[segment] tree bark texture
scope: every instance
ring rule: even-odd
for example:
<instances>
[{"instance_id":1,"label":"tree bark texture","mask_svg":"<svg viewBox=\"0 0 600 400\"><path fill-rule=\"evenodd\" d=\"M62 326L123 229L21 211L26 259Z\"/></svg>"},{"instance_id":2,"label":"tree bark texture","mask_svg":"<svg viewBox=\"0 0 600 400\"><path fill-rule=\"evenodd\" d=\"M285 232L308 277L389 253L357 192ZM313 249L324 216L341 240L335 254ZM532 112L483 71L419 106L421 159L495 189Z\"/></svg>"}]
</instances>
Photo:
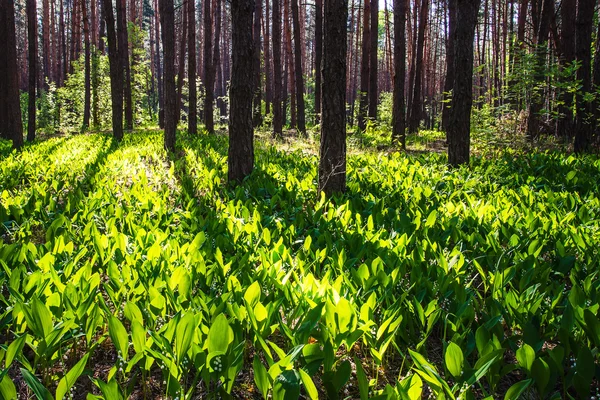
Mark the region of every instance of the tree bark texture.
<instances>
[{"instance_id":1,"label":"tree bark texture","mask_svg":"<svg viewBox=\"0 0 600 400\"><path fill-rule=\"evenodd\" d=\"M318 173L319 191L323 191L327 195L346 191L346 120L345 115L347 35L348 0L326 0L324 6L324 39L323 62L322 105L322 118L319 169Z\"/></svg>"},{"instance_id":2,"label":"tree bark texture","mask_svg":"<svg viewBox=\"0 0 600 400\"><path fill-rule=\"evenodd\" d=\"M406 144L405 91L406 65L406 36L405 32L406 20L407 0L394 0L394 50L393 109L392 140L393 144L400 144L405 150Z\"/></svg>"},{"instance_id":3,"label":"tree bark texture","mask_svg":"<svg viewBox=\"0 0 600 400\"><path fill-rule=\"evenodd\" d=\"M252 105L254 88L253 71L253 65L254 47L252 30L253 20L254 0L236 0L231 3L232 27L232 72L230 88L230 111L229 134L228 167L228 178L230 182L240 182L253 171L254 163Z\"/></svg>"},{"instance_id":4,"label":"tree bark texture","mask_svg":"<svg viewBox=\"0 0 600 400\"><path fill-rule=\"evenodd\" d=\"M175 77L175 28L174 7L173 0L159 0L160 15L161 21L163 49L164 71L164 89L163 93L164 99L164 119L165 125L164 142L164 146L167 151L175 151L177 119L176 118L177 95Z\"/></svg>"},{"instance_id":5,"label":"tree bark texture","mask_svg":"<svg viewBox=\"0 0 600 400\"><path fill-rule=\"evenodd\" d=\"M111 0L102 0L106 28L109 62L111 90L112 118L113 137L118 141L122 140L123 136L123 70L121 62L120 51L117 35L115 28L115 19Z\"/></svg>"},{"instance_id":6,"label":"tree bark texture","mask_svg":"<svg viewBox=\"0 0 600 400\"><path fill-rule=\"evenodd\" d=\"M28 40L28 61L29 65L28 72L28 114L27 137L27 141L31 141L35 140L36 132L36 92L37 70L37 19L36 0L27 0L26 6L27 10Z\"/></svg>"},{"instance_id":7,"label":"tree bark texture","mask_svg":"<svg viewBox=\"0 0 600 400\"><path fill-rule=\"evenodd\" d=\"M282 105L282 73L281 54L282 22L280 4L280 0L272 0L272 20L273 57L273 122L274 136L279 138L283 136L282 129L283 124Z\"/></svg>"},{"instance_id":8,"label":"tree bark texture","mask_svg":"<svg viewBox=\"0 0 600 400\"><path fill-rule=\"evenodd\" d=\"M453 87L453 93L448 133L448 161L450 165L455 166L468 163L470 158L470 125L472 102L473 65L474 59L473 44L480 0L456 0L457 22L454 39L454 65L455 75Z\"/></svg>"}]
</instances>

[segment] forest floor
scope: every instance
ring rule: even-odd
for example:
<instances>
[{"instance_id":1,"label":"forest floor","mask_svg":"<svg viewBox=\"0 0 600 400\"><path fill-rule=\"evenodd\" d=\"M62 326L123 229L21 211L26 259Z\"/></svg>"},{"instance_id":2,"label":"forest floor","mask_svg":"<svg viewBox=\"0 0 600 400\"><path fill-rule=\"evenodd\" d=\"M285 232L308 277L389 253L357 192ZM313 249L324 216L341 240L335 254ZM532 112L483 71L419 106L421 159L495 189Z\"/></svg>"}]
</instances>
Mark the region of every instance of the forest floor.
<instances>
[{"instance_id":1,"label":"forest floor","mask_svg":"<svg viewBox=\"0 0 600 400\"><path fill-rule=\"evenodd\" d=\"M7 142L0 143L0 361L0 394L25 398L69 395L73 398L225 398L255 399L268 391L273 398L373 398L455 397L467 393L470 398L538 398L598 395L600 280L600 159L596 156L573 156L559 144L548 140L542 152L520 137L474 134L472 166L450 169L445 165L445 137L434 131L407 136L407 153L390 148L388 136L378 131L348 135L348 193L327 200L316 192L318 134L299 140L291 130L278 142L262 131L257 134L255 172L238 188L226 184L227 136L222 129L215 136L181 134L176 154L165 154L158 130L142 130L127 134L119 145L107 134L57 136L26 145L21 153L11 152Z\"/></svg>"}]
</instances>

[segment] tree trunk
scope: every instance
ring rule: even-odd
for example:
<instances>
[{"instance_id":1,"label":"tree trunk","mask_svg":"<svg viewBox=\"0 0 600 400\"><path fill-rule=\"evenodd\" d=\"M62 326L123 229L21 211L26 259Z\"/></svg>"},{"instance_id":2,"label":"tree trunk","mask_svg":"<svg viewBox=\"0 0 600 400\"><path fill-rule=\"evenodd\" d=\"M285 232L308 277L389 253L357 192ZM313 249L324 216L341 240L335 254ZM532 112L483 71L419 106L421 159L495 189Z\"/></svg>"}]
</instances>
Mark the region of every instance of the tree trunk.
<instances>
[{"instance_id":1,"label":"tree trunk","mask_svg":"<svg viewBox=\"0 0 600 400\"><path fill-rule=\"evenodd\" d=\"M213 29L213 21L211 9L211 4L212 0L204 0L204 8L203 12L204 22L204 82L205 88L204 111L204 121L206 129L210 134L214 133L214 118L213 114L214 94L214 82L213 63L212 59L213 55L213 43L212 39Z\"/></svg>"},{"instance_id":2,"label":"tree trunk","mask_svg":"<svg viewBox=\"0 0 600 400\"><path fill-rule=\"evenodd\" d=\"M422 82L425 33L427 27L429 3L429 0L422 0L419 22L416 57L415 58L415 68L413 93L409 121L409 132L414 133L418 131L422 113L422 101L421 96Z\"/></svg>"},{"instance_id":3,"label":"tree trunk","mask_svg":"<svg viewBox=\"0 0 600 400\"><path fill-rule=\"evenodd\" d=\"M269 0L265 0L265 13L263 18L264 26L264 34L265 70L265 107L267 115L271 113L272 95L272 85L271 62L271 53L270 51L271 45L269 23L269 15L271 15L270 10L269 4L270 4Z\"/></svg>"},{"instance_id":4,"label":"tree trunk","mask_svg":"<svg viewBox=\"0 0 600 400\"><path fill-rule=\"evenodd\" d=\"M592 102L584 98L585 94L592 92L591 59L592 28L593 22L594 8L596 1L592 0L579 0L578 4L577 17L576 52L577 58L581 65L577 72L577 79L581 81L582 88L578 91L576 98L577 114L576 122L577 127L574 144L574 149L576 153L582 153L590 151L593 131L594 130Z\"/></svg>"},{"instance_id":5,"label":"tree trunk","mask_svg":"<svg viewBox=\"0 0 600 400\"><path fill-rule=\"evenodd\" d=\"M323 0L316 0L315 3L316 8L315 21L315 124L320 124L321 104L321 77L323 42L322 44L323 32Z\"/></svg>"},{"instance_id":6,"label":"tree trunk","mask_svg":"<svg viewBox=\"0 0 600 400\"><path fill-rule=\"evenodd\" d=\"M304 81L302 67L302 50L303 46L301 40L299 15L298 4L298 0L291 0L292 19L294 38L295 73L296 93L297 119L297 128L300 135L305 136L306 134L305 117L304 91Z\"/></svg>"},{"instance_id":7,"label":"tree trunk","mask_svg":"<svg viewBox=\"0 0 600 400\"><path fill-rule=\"evenodd\" d=\"M90 40L89 23L87 13L87 6L85 0L81 0L81 6L84 31L84 60L85 64L84 69L84 111L83 116L82 131L85 131L89 128L91 111L91 61Z\"/></svg>"},{"instance_id":8,"label":"tree trunk","mask_svg":"<svg viewBox=\"0 0 600 400\"><path fill-rule=\"evenodd\" d=\"M232 27L232 72L230 88L230 111L228 165L228 178L230 182L240 182L252 172L254 164L253 129L252 120L252 104L254 88L253 71L253 65L254 47L252 29L254 4L254 0L236 0L231 3Z\"/></svg>"},{"instance_id":9,"label":"tree trunk","mask_svg":"<svg viewBox=\"0 0 600 400\"><path fill-rule=\"evenodd\" d=\"M0 0L0 40L0 72L1 79L0 80L0 137L7 139L12 140L14 148L20 148L23 144L23 131L19 92L19 77L17 59L17 51L15 29L15 12L13 0Z\"/></svg>"},{"instance_id":10,"label":"tree trunk","mask_svg":"<svg viewBox=\"0 0 600 400\"><path fill-rule=\"evenodd\" d=\"M262 99L261 66L261 31L262 0L255 0L255 4L253 28L253 35L254 47L253 60L254 100L253 123L253 127L259 127L263 123L262 110Z\"/></svg>"},{"instance_id":11,"label":"tree trunk","mask_svg":"<svg viewBox=\"0 0 600 400\"><path fill-rule=\"evenodd\" d=\"M284 59L283 63L285 68L283 72L283 81L282 98L283 102L282 111L282 124L286 126L287 101L288 103L288 86L290 94L289 98L290 104L290 126L294 127L297 126L296 88L296 83L295 77L296 64L294 58L292 47L292 42L291 25L289 13L290 8L289 4L290 0L284 0L283 8L284 10L284 28L283 28L285 37L284 50Z\"/></svg>"},{"instance_id":12,"label":"tree trunk","mask_svg":"<svg viewBox=\"0 0 600 400\"><path fill-rule=\"evenodd\" d=\"M272 14L273 24L272 29L273 51L273 73L274 77L273 81L274 85L273 102L273 133L275 137L280 138L283 136L282 127L283 123L282 116L282 76L281 53L281 32L282 28L281 19L280 0L272 0Z\"/></svg>"},{"instance_id":13,"label":"tree trunk","mask_svg":"<svg viewBox=\"0 0 600 400\"><path fill-rule=\"evenodd\" d=\"M164 146L167 151L175 151L177 119L176 121L176 107L177 105L175 75L175 34L174 7L173 0L159 0L160 14L162 32L164 71L164 111L165 127Z\"/></svg>"},{"instance_id":14,"label":"tree trunk","mask_svg":"<svg viewBox=\"0 0 600 400\"><path fill-rule=\"evenodd\" d=\"M446 49L446 73L445 78L443 98L445 102L442 107L442 111L441 130L447 133L450 113L451 91L453 86L454 76L454 34L457 22L456 19L456 0L447 0L448 8L448 29Z\"/></svg>"},{"instance_id":15,"label":"tree trunk","mask_svg":"<svg viewBox=\"0 0 600 400\"><path fill-rule=\"evenodd\" d=\"M178 67L177 78L177 95L176 118L177 123L180 123L182 106L183 102L182 95L184 81L185 69L185 61L188 23L187 18L187 7L181 7L181 35L179 39L180 47ZM185 6L186 2L183 3Z\"/></svg>"},{"instance_id":16,"label":"tree trunk","mask_svg":"<svg viewBox=\"0 0 600 400\"><path fill-rule=\"evenodd\" d=\"M129 60L129 54L127 24L127 15L126 0L117 0L117 30L119 45L119 51L121 67L124 72L124 85L123 89L125 120L125 127L129 130L133 129L133 111L132 104L131 81L131 74ZM109 0L104 0L108 2Z\"/></svg>"},{"instance_id":17,"label":"tree trunk","mask_svg":"<svg viewBox=\"0 0 600 400\"><path fill-rule=\"evenodd\" d=\"M51 64L50 43L50 31L49 27L50 19L50 9L48 0L42 0L43 8L42 34L43 50L43 60L42 62L43 66L44 88L48 89L47 88L46 79L51 80L51 73L50 68Z\"/></svg>"},{"instance_id":18,"label":"tree trunk","mask_svg":"<svg viewBox=\"0 0 600 400\"><path fill-rule=\"evenodd\" d=\"M561 21L562 19L561 36L562 68L567 68L572 64L575 59L575 53L576 43L575 36L577 0L562 0L561 10ZM573 114L572 110L573 100L573 94L565 89L562 93L564 104L559 107L561 117L558 123L558 134L564 138L574 138L574 133ZM566 84L569 78L563 80Z\"/></svg>"},{"instance_id":19,"label":"tree trunk","mask_svg":"<svg viewBox=\"0 0 600 400\"><path fill-rule=\"evenodd\" d=\"M368 101L370 69L370 49L371 45L370 36L370 11L371 7L370 4L371 0L364 0L363 22L362 48L361 61L361 75L360 84L359 103L358 126L361 131L366 130L366 121L368 110Z\"/></svg>"},{"instance_id":20,"label":"tree trunk","mask_svg":"<svg viewBox=\"0 0 600 400\"><path fill-rule=\"evenodd\" d=\"M158 0L155 0L155 6L154 4L155 14L155 60L157 75L158 99L158 103L159 107L158 116L159 127L164 129L164 104L162 70L161 66L160 51L160 40L159 25L160 27Z\"/></svg>"},{"instance_id":21,"label":"tree trunk","mask_svg":"<svg viewBox=\"0 0 600 400\"><path fill-rule=\"evenodd\" d=\"M222 28L222 21L224 16L222 12L222 0L216 0L215 21L215 38L213 47L212 68L212 77L213 87L216 80L216 71L220 68L222 72L220 44ZM225 95L226 89L225 91L221 85L216 92L216 102L220 112L220 115L224 115L223 108L223 101L219 98ZM219 83L223 84L223 79L221 79ZM221 74L221 78L222 78L223 74Z\"/></svg>"},{"instance_id":22,"label":"tree trunk","mask_svg":"<svg viewBox=\"0 0 600 400\"><path fill-rule=\"evenodd\" d=\"M405 111L405 86L406 64L406 40L405 36L406 14L406 0L394 0L394 76L393 83L394 87L393 96L393 122L392 143L401 145L404 150L406 147L406 137L405 132L406 128Z\"/></svg>"},{"instance_id":23,"label":"tree trunk","mask_svg":"<svg viewBox=\"0 0 600 400\"><path fill-rule=\"evenodd\" d=\"M346 129L345 104L347 40L347 30L348 0L326 0L324 6L324 37L323 60L322 107L322 118L320 152L318 177L319 191L323 191L327 195L331 195L336 192L344 192L346 188Z\"/></svg>"},{"instance_id":24,"label":"tree trunk","mask_svg":"<svg viewBox=\"0 0 600 400\"><path fill-rule=\"evenodd\" d=\"M448 161L450 165L455 166L469 163L470 153L470 123L472 103L473 61L474 61L473 44L480 0L456 0L457 21L454 38L454 69L455 73L452 102L450 113L450 118L447 135L448 139Z\"/></svg>"},{"instance_id":25,"label":"tree trunk","mask_svg":"<svg viewBox=\"0 0 600 400\"><path fill-rule=\"evenodd\" d=\"M538 24L539 28L537 35L537 46L535 50L536 54L534 69L534 77L533 75L534 86L538 86L538 89L534 91L530 100L527 132L530 139L538 138L540 129L539 124L540 112L544 103L543 92L543 85L545 78L545 67L547 52L547 42L550 26L550 21L554 12L554 4L553 0L543 0L541 19Z\"/></svg>"},{"instance_id":26,"label":"tree trunk","mask_svg":"<svg viewBox=\"0 0 600 400\"><path fill-rule=\"evenodd\" d=\"M28 116L27 137L27 141L31 141L35 140L36 132L36 91L37 69L37 17L36 0L27 0L26 7L27 15L28 37L28 71L29 75L28 80Z\"/></svg>"},{"instance_id":27,"label":"tree trunk","mask_svg":"<svg viewBox=\"0 0 600 400\"><path fill-rule=\"evenodd\" d=\"M189 95L188 129L189 133L193 135L197 134L197 99L196 76L196 35L195 0L187 0L188 4L188 23L189 27L188 32L188 73Z\"/></svg>"},{"instance_id":28,"label":"tree trunk","mask_svg":"<svg viewBox=\"0 0 600 400\"><path fill-rule=\"evenodd\" d=\"M92 126L95 128L99 127L99 97L98 90L99 82L98 69L100 60L98 54L98 41L96 29L97 27L97 15L96 0L91 0L92 7L91 8L91 24L92 28L91 32L92 54L91 76L92 82Z\"/></svg>"},{"instance_id":29,"label":"tree trunk","mask_svg":"<svg viewBox=\"0 0 600 400\"><path fill-rule=\"evenodd\" d=\"M113 135L117 141L121 141L123 137L123 70L121 62L120 49L118 44L118 40L115 28L115 19L111 0L102 0L106 28L109 62L111 89L112 113L112 121Z\"/></svg>"},{"instance_id":30,"label":"tree trunk","mask_svg":"<svg viewBox=\"0 0 600 400\"><path fill-rule=\"evenodd\" d=\"M65 26L64 17L64 0L59 0L60 4L59 11L59 31L58 35L59 39L59 47L58 52L60 53L58 56L58 86L61 87L63 83L66 76L67 68L67 61L66 57L67 53L66 48Z\"/></svg>"},{"instance_id":31,"label":"tree trunk","mask_svg":"<svg viewBox=\"0 0 600 400\"><path fill-rule=\"evenodd\" d=\"M377 108L379 96L378 89L378 47L379 27L378 23L379 17L379 0L373 0L371 4L370 29L370 49L369 90L368 116L371 121L376 121L377 117Z\"/></svg>"}]
</instances>

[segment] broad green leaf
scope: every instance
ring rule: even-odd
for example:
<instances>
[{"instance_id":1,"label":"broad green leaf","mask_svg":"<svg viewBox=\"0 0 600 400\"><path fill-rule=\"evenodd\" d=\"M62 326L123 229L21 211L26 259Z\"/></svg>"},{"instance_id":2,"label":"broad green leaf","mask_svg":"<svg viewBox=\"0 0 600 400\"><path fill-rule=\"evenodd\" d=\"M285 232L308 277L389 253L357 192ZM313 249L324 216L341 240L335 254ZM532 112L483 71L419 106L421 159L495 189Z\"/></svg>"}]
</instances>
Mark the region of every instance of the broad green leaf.
<instances>
[{"instance_id":1,"label":"broad green leaf","mask_svg":"<svg viewBox=\"0 0 600 400\"><path fill-rule=\"evenodd\" d=\"M2 398L2 400L12 400L17 399L17 393L16 388L14 384L7 374L5 374L0 382L0 395Z\"/></svg>"},{"instance_id":2,"label":"broad green leaf","mask_svg":"<svg viewBox=\"0 0 600 400\"><path fill-rule=\"evenodd\" d=\"M177 325L176 332L176 341L177 359L180 363L189 349L191 345L196 328L195 323L195 318L193 312L188 312L182 317Z\"/></svg>"},{"instance_id":3,"label":"broad green leaf","mask_svg":"<svg viewBox=\"0 0 600 400\"><path fill-rule=\"evenodd\" d=\"M270 384L266 368L265 368L258 357L254 357L253 364L254 382L256 383L257 387L263 396L264 400L268 398L268 391L270 387Z\"/></svg>"},{"instance_id":4,"label":"broad green leaf","mask_svg":"<svg viewBox=\"0 0 600 400\"><path fill-rule=\"evenodd\" d=\"M453 342L450 342L446 350L445 357L445 363L448 370L456 379L461 376L463 372L464 362L464 356L462 351L460 347Z\"/></svg>"},{"instance_id":5,"label":"broad green leaf","mask_svg":"<svg viewBox=\"0 0 600 400\"><path fill-rule=\"evenodd\" d=\"M358 386L361 400L368 400L369 396L369 381L364 370L362 366L361 360L355 355L354 360L356 367L356 373Z\"/></svg>"},{"instance_id":6,"label":"broad green leaf","mask_svg":"<svg viewBox=\"0 0 600 400\"><path fill-rule=\"evenodd\" d=\"M524 343L522 347L516 351L516 356L519 366L523 368L528 372L530 372L535 358L535 352L532 347Z\"/></svg>"},{"instance_id":7,"label":"broad green leaf","mask_svg":"<svg viewBox=\"0 0 600 400\"><path fill-rule=\"evenodd\" d=\"M531 379L527 379L516 383L511 386L508 390L505 395L504 400L519 400L524 391L531 385L532 381Z\"/></svg>"},{"instance_id":8,"label":"broad green leaf","mask_svg":"<svg viewBox=\"0 0 600 400\"><path fill-rule=\"evenodd\" d=\"M226 353L230 343L233 341L233 332L232 332L226 317L222 314L219 314L215 319L212 324L209 331L208 336L208 352L211 353L218 352L222 353Z\"/></svg>"},{"instance_id":9,"label":"broad green leaf","mask_svg":"<svg viewBox=\"0 0 600 400\"><path fill-rule=\"evenodd\" d=\"M27 334L22 336L14 340L9 346L6 352L5 365L6 370L10 367L16 355L21 353L24 346Z\"/></svg>"},{"instance_id":10,"label":"broad green leaf","mask_svg":"<svg viewBox=\"0 0 600 400\"><path fill-rule=\"evenodd\" d=\"M319 398L317 388L316 388L312 379L304 370L300 369L298 371L300 375L301 380L306 391L308 395L311 400L318 400Z\"/></svg>"},{"instance_id":11,"label":"broad green leaf","mask_svg":"<svg viewBox=\"0 0 600 400\"><path fill-rule=\"evenodd\" d=\"M124 327L122 323L115 317L111 315L108 319L109 335L116 349L119 356L126 360L128 359L128 351L129 341L127 332Z\"/></svg>"},{"instance_id":12,"label":"broad green leaf","mask_svg":"<svg viewBox=\"0 0 600 400\"><path fill-rule=\"evenodd\" d=\"M37 377L27 370L23 368L20 368L21 373L26 383L36 396L38 400L54 400L48 389L44 387Z\"/></svg>"},{"instance_id":13,"label":"broad green leaf","mask_svg":"<svg viewBox=\"0 0 600 400\"><path fill-rule=\"evenodd\" d=\"M89 358L89 353L87 353L60 381L57 387L56 392L56 400L64 399L63 398L69 391L83 372Z\"/></svg>"}]
</instances>

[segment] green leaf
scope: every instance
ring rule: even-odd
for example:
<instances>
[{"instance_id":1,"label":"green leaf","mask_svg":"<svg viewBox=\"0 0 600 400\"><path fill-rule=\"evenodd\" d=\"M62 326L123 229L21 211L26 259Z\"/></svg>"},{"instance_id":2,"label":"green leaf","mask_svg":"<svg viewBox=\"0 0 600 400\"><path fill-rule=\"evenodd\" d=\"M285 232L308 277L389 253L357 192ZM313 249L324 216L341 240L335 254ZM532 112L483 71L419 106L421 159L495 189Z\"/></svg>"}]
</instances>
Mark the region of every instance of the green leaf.
<instances>
[{"instance_id":1,"label":"green leaf","mask_svg":"<svg viewBox=\"0 0 600 400\"><path fill-rule=\"evenodd\" d=\"M534 380L540 394L543 394L545 389L549 382L550 378L550 369L547 363L543 359L539 358L534 361L532 368L531 375Z\"/></svg>"},{"instance_id":2,"label":"green leaf","mask_svg":"<svg viewBox=\"0 0 600 400\"><path fill-rule=\"evenodd\" d=\"M128 347L129 343L127 331L125 329L122 323L115 317L111 315L108 320L109 335L114 344L119 356L120 356L126 361L128 357Z\"/></svg>"},{"instance_id":3,"label":"green leaf","mask_svg":"<svg viewBox=\"0 0 600 400\"><path fill-rule=\"evenodd\" d=\"M463 372L464 360L464 356L462 351L460 347L453 342L450 342L446 350L445 356L445 360L446 366L449 372L456 378L460 377Z\"/></svg>"},{"instance_id":4,"label":"green leaf","mask_svg":"<svg viewBox=\"0 0 600 400\"><path fill-rule=\"evenodd\" d=\"M354 360L356 367L356 373L359 391L361 400L368 400L369 396L369 381L364 370L362 366L361 360L355 355Z\"/></svg>"},{"instance_id":5,"label":"green leaf","mask_svg":"<svg viewBox=\"0 0 600 400\"><path fill-rule=\"evenodd\" d=\"M22 336L14 340L9 346L6 352L5 365L6 370L11 366L12 362L17 354L21 354L25 343L26 335L22 335Z\"/></svg>"},{"instance_id":6,"label":"green leaf","mask_svg":"<svg viewBox=\"0 0 600 400\"><path fill-rule=\"evenodd\" d=\"M263 239L265 243L267 246L270 245L271 241L271 236L270 232L268 228L264 228L263 231Z\"/></svg>"},{"instance_id":7,"label":"green leaf","mask_svg":"<svg viewBox=\"0 0 600 400\"><path fill-rule=\"evenodd\" d=\"M531 370L533 363L535 359L535 352L532 347L527 344L523 344L521 348L516 351L516 356L519 366L525 369L529 373Z\"/></svg>"},{"instance_id":8,"label":"green leaf","mask_svg":"<svg viewBox=\"0 0 600 400\"><path fill-rule=\"evenodd\" d=\"M51 333L53 329L51 314L47 307L37 297L32 300L32 311L33 317L37 323L38 327L43 333L43 339Z\"/></svg>"},{"instance_id":9,"label":"green leaf","mask_svg":"<svg viewBox=\"0 0 600 400\"><path fill-rule=\"evenodd\" d=\"M425 227L431 227L435 224L437 217L437 211L433 209L427 218L425 225Z\"/></svg>"},{"instance_id":10,"label":"green leaf","mask_svg":"<svg viewBox=\"0 0 600 400\"><path fill-rule=\"evenodd\" d=\"M300 369L298 371L303 384L306 391L308 395L311 400L317 400L319 399L317 390L312 379L304 370Z\"/></svg>"},{"instance_id":11,"label":"green leaf","mask_svg":"<svg viewBox=\"0 0 600 400\"><path fill-rule=\"evenodd\" d=\"M0 395L2 396L2 400L10 400L17 399L17 395L16 388L14 384L6 373L0 382Z\"/></svg>"},{"instance_id":12,"label":"green leaf","mask_svg":"<svg viewBox=\"0 0 600 400\"><path fill-rule=\"evenodd\" d=\"M531 385L532 381L531 379L527 379L516 383L511 386L508 390L505 395L504 400L519 400L521 395L527 388Z\"/></svg>"},{"instance_id":13,"label":"green leaf","mask_svg":"<svg viewBox=\"0 0 600 400\"><path fill-rule=\"evenodd\" d=\"M209 354L215 352L226 353L229 345L233 340L233 333L226 318L224 314L219 314L213 322L210 328L208 336L208 348Z\"/></svg>"},{"instance_id":14,"label":"green leaf","mask_svg":"<svg viewBox=\"0 0 600 400\"><path fill-rule=\"evenodd\" d=\"M270 384L266 368L265 368L258 357L254 357L253 363L254 381L256 383L257 387L263 396L264 400L268 398L268 391L270 387Z\"/></svg>"},{"instance_id":15,"label":"green leaf","mask_svg":"<svg viewBox=\"0 0 600 400\"><path fill-rule=\"evenodd\" d=\"M244 294L244 299L247 303L249 307L254 307L259 300L260 300L261 292L260 283L259 285L258 281L254 281L246 290Z\"/></svg>"},{"instance_id":16,"label":"green leaf","mask_svg":"<svg viewBox=\"0 0 600 400\"><path fill-rule=\"evenodd\" d=\"M27 370L23 368L20 368L21 373L26 383L36 396L38 400L53 400L51 393L44 387L37 377Z\"/></svg>"},{"instance_id":17,"label":"green leaf","mask_svg":"<svg viewBox=\"0 0 600 400\"><path fill-rule=\"evenodd\" d=\"M61 379L57 387L56 392L56 400L64 399L64 397L69 391L73 386L84 370L89 357L89 352Z\"/></svg>"},{"instance_id":18,"label":"green leaf","mask_svg":"<svg viewBox=\"0 0 600 400\"><path fill-rule=\"evenodd\" d=\"M180 363L188 351L191 345L196 328L195 323L195 318L193 312L188 312L182 317L177 325L176 332L176 343L177 359Z\"/></svg>"},{"instance_id":19,"label":"green leaf","mask_svg":"<svg viewBox=\"0 0 600 400\"><path fill-rule=\"evenodd\" d=\"M351 373L351 366L350 362L346 360L339 365L337 370L336 370L334 378L332 383L334 387L338 393L347 382L350 377Z\"/></svg>"}]
</instances>

